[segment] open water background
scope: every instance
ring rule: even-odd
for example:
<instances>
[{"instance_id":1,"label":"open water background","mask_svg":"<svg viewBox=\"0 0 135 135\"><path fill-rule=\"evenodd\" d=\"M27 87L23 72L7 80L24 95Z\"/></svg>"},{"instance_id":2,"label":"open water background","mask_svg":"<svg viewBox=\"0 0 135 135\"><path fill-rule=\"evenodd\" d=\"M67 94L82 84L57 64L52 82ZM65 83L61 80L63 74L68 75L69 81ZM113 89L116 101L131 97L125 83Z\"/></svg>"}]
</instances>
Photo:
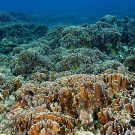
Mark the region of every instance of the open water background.
<instances>
[{"instance_id":1,"label":"open water background","mask_svg":"<svg viewBox=\"0 0 135 135\"><path fill-rule=\"evenodd\" d=\"M13 12L17 12L34 13L32 12L38 13L36 12L45 14L47 13L58 14L70 14L83 15L81 14L88 16L93 15L94 17L94 14L99 15L100 17L107 14L111 14L116 15L120 17L127 15L130 17L134 17L135 11L135 0L0 0L0 11Z\"/></svg>"}]
</instances>

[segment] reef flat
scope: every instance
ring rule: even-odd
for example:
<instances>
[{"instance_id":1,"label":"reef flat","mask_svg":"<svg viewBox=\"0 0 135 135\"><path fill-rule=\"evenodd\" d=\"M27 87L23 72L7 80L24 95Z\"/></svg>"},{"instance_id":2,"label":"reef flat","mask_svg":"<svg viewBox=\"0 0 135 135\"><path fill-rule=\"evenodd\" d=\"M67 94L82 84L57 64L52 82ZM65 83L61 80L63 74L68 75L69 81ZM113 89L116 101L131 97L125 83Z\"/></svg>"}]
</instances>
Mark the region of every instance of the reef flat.
<instances>
[{"instance_id":1,"label":"reef flat","mask_svg":"<svg viewBox=\"0 0 135 135\"><path fill-rule=\"evenodd\" d=\"M97 22L92 24L86 23L79 25L62 25L48 26L41 22L40 18L38 23L31 22L27 15L23 14L1 12L0 15L0 132L9 135L79 135L83 134L90 135L94 134L97 135L115 135L119 134L134 135L135 131L135 66L135 20L126 16L122 19L118 19L116 16L110 15L103 16ZM34 20L35 16L30 18Z\"/></svg>"}]
</instances>

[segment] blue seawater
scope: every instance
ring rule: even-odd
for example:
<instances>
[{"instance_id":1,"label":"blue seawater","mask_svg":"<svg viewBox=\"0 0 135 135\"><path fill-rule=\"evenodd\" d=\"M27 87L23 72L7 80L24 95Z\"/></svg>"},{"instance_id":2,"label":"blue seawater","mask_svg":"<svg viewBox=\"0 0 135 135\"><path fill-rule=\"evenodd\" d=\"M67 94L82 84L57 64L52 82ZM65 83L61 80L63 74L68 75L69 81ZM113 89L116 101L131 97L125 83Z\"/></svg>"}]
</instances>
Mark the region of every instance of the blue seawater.
<instances>
[{"instance_id":1,"label":"blue seawater","mask_svg":"<svg viewBox=\"0 0 135 135\"><path fill-rule=\"evenodd\" d=\"M105 15L115 15L119 18L123 18L124 16L128 16L132 18L135 18L135 0L0 0L0 11L11 12L15 12L32 13L36 13L49 14L50 17L52 14L58 16L66 16L65 18L65 22L64 22L65 24L67 19L69 24L70 23L72 24L72 18L77 17L78 19L79 17L78 22L73 22L74 23L90 23L98 21L98 19ZM62 23L60 19L58 22L58 23ZM70 20L71 22L68 21Z\"/></svg>"}]
</instances>

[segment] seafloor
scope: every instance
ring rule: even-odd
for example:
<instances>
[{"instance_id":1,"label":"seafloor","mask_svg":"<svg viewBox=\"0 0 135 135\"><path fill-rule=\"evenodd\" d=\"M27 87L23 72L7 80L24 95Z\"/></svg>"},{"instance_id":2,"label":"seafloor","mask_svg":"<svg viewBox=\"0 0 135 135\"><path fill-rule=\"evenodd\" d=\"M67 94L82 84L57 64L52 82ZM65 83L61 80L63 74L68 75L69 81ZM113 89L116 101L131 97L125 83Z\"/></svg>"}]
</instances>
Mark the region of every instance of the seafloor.
<instances>
[{"instance_id":1,"label":"seafloor","mask_svg":"<svg viewBox=\"0 0 135 135\"><path fill-rule=\"evenodd\" d=\"M101 16L98 20L96 16L90 17L87 21L86 18L81 19L77 16L68 15L58 16L48 14L44 16L41 14L35 14L13 13L0 12L0 133L7 135L94 135L135 135L135 52L135 19L127 16L120 19L116 16L110 15Z\"/></svg>"}]
</instances>

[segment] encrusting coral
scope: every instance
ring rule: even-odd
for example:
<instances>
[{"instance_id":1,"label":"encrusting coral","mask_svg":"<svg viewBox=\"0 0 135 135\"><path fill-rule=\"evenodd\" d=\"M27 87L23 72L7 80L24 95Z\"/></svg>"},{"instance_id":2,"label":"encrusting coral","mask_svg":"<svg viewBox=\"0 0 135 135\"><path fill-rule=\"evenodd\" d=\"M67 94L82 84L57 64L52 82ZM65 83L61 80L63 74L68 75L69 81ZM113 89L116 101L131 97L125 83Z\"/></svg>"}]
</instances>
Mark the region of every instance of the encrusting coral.
<instances>
[{"instance_id":1,"label":"encrusting coral","mask_svg":"<svg viewBox=\"0 0 135 135\"><path fill-rule=\"evenodd\" d=\"M108 73L107 72L97 75L90 75L82 74L70 75L65 77L59 78L52 82L48 81L43 83L38 87L31 83L27 83L18 88L16 92L16 98L17 102L16 106L12 107L10 111L10 126L12 127L14 135L18 135L23 133L27 133L29 135L35 135L50 134L54 135L58 134L63 135L73 134L77 135L79 130L90 131L95 134L98 129L102 130L100 134L109 135L110 133L115 134L123 134L129 132L132 134L134 131L134 114L135 100L134 93L133 89L135 88L133 84L134 80L127 76L123 74L119 73Z\"/></svg>"}]
</instances>

